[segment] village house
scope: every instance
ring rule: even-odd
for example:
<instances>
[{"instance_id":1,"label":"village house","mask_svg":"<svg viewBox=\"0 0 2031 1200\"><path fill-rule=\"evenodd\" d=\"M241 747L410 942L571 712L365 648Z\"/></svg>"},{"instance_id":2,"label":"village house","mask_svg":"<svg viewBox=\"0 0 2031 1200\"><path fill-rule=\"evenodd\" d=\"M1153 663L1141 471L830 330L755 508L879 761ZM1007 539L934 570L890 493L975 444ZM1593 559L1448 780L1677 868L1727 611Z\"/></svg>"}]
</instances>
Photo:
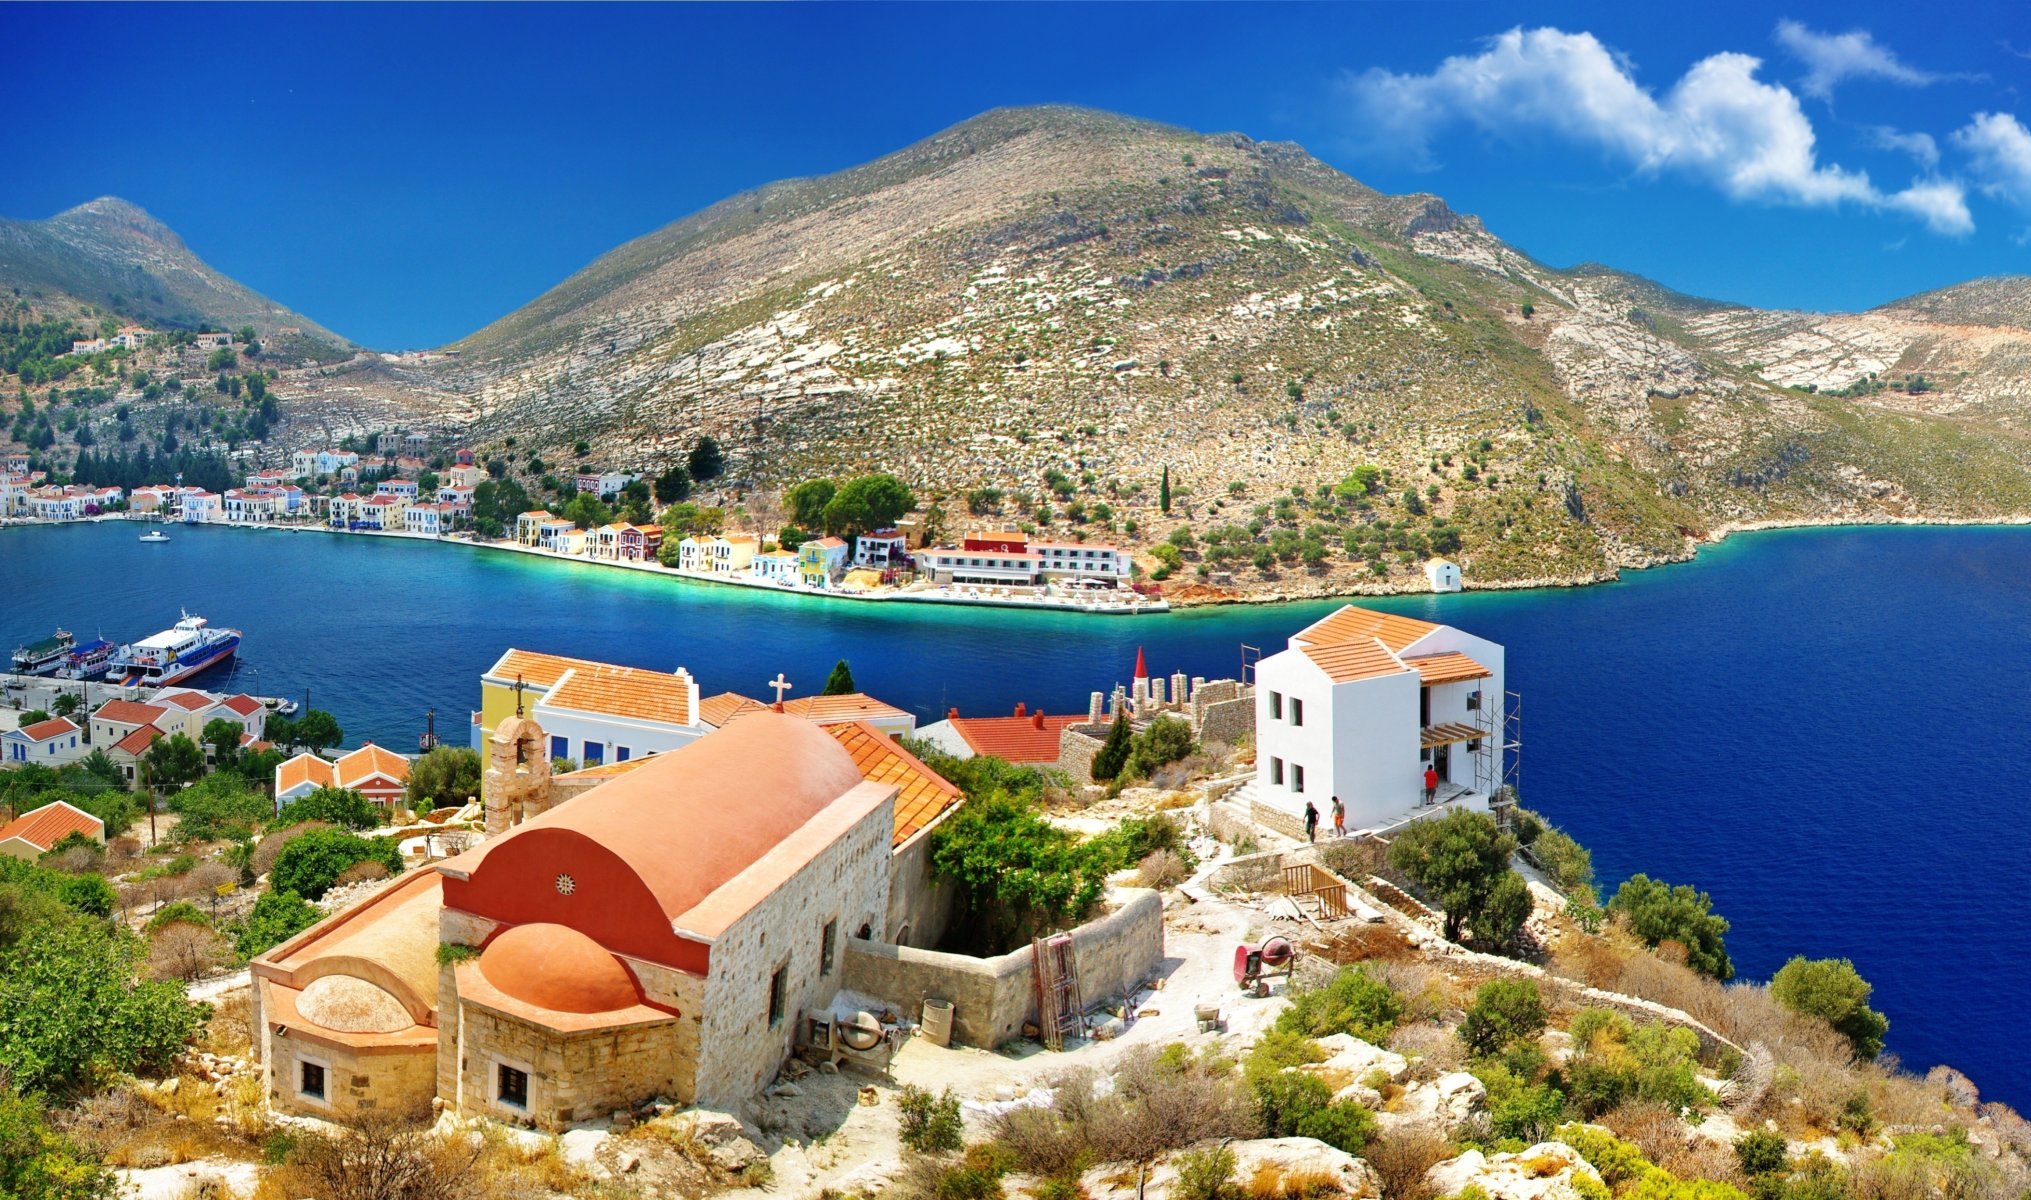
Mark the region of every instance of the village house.
<instances>
[{"instance_id":1,"label":"village house","mask_svg":"<svg viewBox=\"0 0 2031 1200\"><path fill-rule=\"evenodd\" d=\"M857 535L853 563L857 567L883 569L908 566L909 556L906 535L892 528Z\"/></svg>"},{"instance_id":2,"label":"village house","mask_svg":"<svg viewBox=\"0 0 2031 1200\"><path fill-rule=\"evenodd\" d=\"M9 452L4 457L0 457L0 469L11 474L24 474L28 472L31 456L22 452Z\"/></svg>"},{"instance_id":3,"label":"village house","mask_svg":"<svg viewBox=\"0 0 2031 1200\"><path fill-rule=\"evenodd\" d=\"M1485 811L1504 779L1505 734L1504 650L1501 646L1452 627L1348 605L1291 636L1286 649L1262 658L1255 668L1257 771L1248 800L1259 823L1302 837L1302 812L1308 803L1327 814L1335 796L1342 800L1349 830L1387 827L1418 816L1425 806L1427 770L1437 777L1437 805L1463 804Z\"/></svg>"},{"instance_id":4,"label":"village house","mask_svg":"<svg viewBox=\"0 0 2031 1200\"><path fill-rule=\"evenodd\" d=\"M798 581L798 557L796 552L779 547L756 554L750 562L750 577L759 581L785 586L795 586Z\"/></svg>"},{"instance_id":5,"label":"village house","mask_svg":"<svg viewBox=\"0 0 2031 1200\"><path fill-rule=\"evenodd\" d=\"M101 845L105 844L105 827L102 820L64 801L57 801L26 813L0 827L0 856L34 862L67 837L78 834Z\"/></svg>"},{"instance_id":6,"label":"village house","mask_svg":"<svg viewBox=\"0 0 2031 1200\"><path fill-rule=\"evenodd\" d=\"M833 587L844 571L848 555L848 546L841 538L829 536L803 542L798 549L798 569L800 586L815 590L825 590Z\"/></svg>"},{"instance_id":7,"label":"village house","mask_svg":"<svg viewBox=\"0 0 2031 1200\"><path fill-rule=\"evenodd\" d=\"M577 530L575 524L567 518L553 517L541 522L537 527L538 545L542 548L562 553L575 552L574 539L582 539L582 531Z\"/></svg>"},{"instance_id":8,"label":"village house","mask_svg":"<svg viewBox=\"0 0 2031 1200\"><path fill-rule=\"evenodd\" d=\"M645 524L625 525L618 533L618 556L622 561L643 562L656 562L664 534L660 526Z\"/></svg>"},{"instance_id":9,"label":"village house","mask_svg":"<svg viewBox=\"0 0 2031 1200\"><path fill-rule=\"evenodd\" d=\"M132 351L141 349L152 332L144 327L130 325L121 327L119 331L108 340L111 345Z\"/></svg>"},{"instance_id":10,"label":"village house","mask_svg":"<svg viewBox=\"0 0 2031 1200\"><path fill-rule=\"evenodd\" d=\"M238 522L263 521L273 520L277 513L277 493L262 490L240 489L228 489L223 496L222 510L226 520Z\"/></svg>"},{"instance_id":11,"label":"village house","mask_svg":"<svg viewBox=\"0 0 2031 1200\"><path fill-rule=\"evenodd\" d=\"M1426 563L1424 569L1431 590L1436 593L1460 592L1462 584L1460 567L1449 560L1435 558Z\"/></svg>"},{"instance_id":12,"label":"village house","mask_svg":"<svg viewBox=\"0 0 2031 1200\"><path fill-rule=\"evenodd\" d=\"M561 520L547 510L540 509L521 512L516 519L514 529L514 538L520 544L530 546L538 545L540 541L540 530L545 523Z\"/></svg>"},{"instance_id":13,"label":"village house","mask_svg":"<svg viewBox=\"0 0 2031 1200\"><path fill-rule=\"evenodd\" d=\"M760 549L759 538L744 533L716 536L711 543L710 571L714 574L723 575L747 575L754 556Z\"/></svg>"},{"instance_id":14,"label":"village house","mask_svg":"<svg viewBox=\"0 0 2031 1200\"><path fill-rule=\"evenodd\" d=\"M215 493L200 489L185 491L179 500L178 513L179 519L185 523L208 523L223 520L223 508L222 497Z\"/></svg>"},{"instance_id":15,"label":"village house","mask_svg":"<svg viewBox=\"0 0 2031 1200\"><path fill-rule=\"evenodd\" d=\"M581 494L592 494L604 500L613 498L628 484L639 478L638 474L621 472L580 471L574 477L575 490Z\"/></svg>"},{"instance_id":16,"label":"village house","mask_svg":"<svg viewBox=\"0 0 2031 1200\"><path fill-rule=\"evenodd\" d=\"M550 732L545 758L572 760L588 765L620 761L689 744L710 729L699 717L699 685L682 667L672 674L510 648L481 678L481 708L472 714L472 745L482 751L499 723L517 715L538 719Z\"/></svg>"},{"instance_id":17,"label":"village house","mask_svg":"<svg viewBox=\"0 0 2031 1200\"><path fill-rule=\"evenodd\" d=\"M419 485L415 480L402 478L382 479L376 483L375 495L391 496L410 501L418 499Z\"/></svg>"},{"instance_id":18,"label":"village house","mask_svg":"<svg viewBox=\"0 0 2031 1200\"><path fill-rule=\"evenodd\" d=\"M232 334L225 332L200 332L194 335L193 344L195 349L204 352L230 348L232 341Z\"/></svg>"},{"instance_id":19,"label":"village house","mask_svg":"<svg viewBox=\"0 0 2031 1200\"><path fill-rule=\"evenodd\" d=\"M1061 578L1094 580L1115 583L1126 580L1131 576L1130 557L1113 545L1073 542L1034 542L1031 547L1038 556L1038 565L1041 577L1046 580Z\"/></svg>"},{"instance_id":20,"label":"village house","mask_svg":"<svg viewBox=\"0 0 2031 1200\"><path fill-rule=\"evenodd\" d=\"M408 532L434 536L439 536L452 530L457 522L457 514L450 505L434 502L407 504L403 511L403 529Z\"/></svg>"},{"instance_id":21,"label":"village house","mask_svg":"<svg viewBox=\"0 0 2031 1200\"><path fill-rule=\"evenodd\" d=\"M160 723L169 720L169 710L166 706L123 699L113 699L107 701L91 714L88 722L90 743L100 747L109 747L143 728L151 728L160 733Z\"/></svg>"},{"instance_id":22,"label":"village house","mask_svg":"<svg viewBox=\"0 0 2031 1200\"><path fill-rule=\"evenodd\" d=\"M401 529L403 525L403 515L407 507L407 502L395 496L378 494L361 501L357 507L357 521L361 527L372 530L384 530Z\"/></svg>"},{"instance_id":23,"label":"village house","mask_svg":"<svg viewBox=\"0 0 2031 1200\"><path fill-rule=\"evenodd\" d=\"M445 477L452 485L471 488L486 480L488 474L483 467L475 463L473 452L468 449L461 449L455 452L453 465L449 467L445 473Z\"/></svg>"},{"instance_id":24,"label":"village house","mask_svg":"<svg viewBox=\"0 0 2031 1200\"><path fill-rule=\"evenodd\" d=\"M918 569L928 581L936 585L966 584L980 586L1036 586L1042 582L1042 556L1031 548L1027 534L1020 531L985 531L968 535L958 547L927 548L915 555Z\"/></svg>"},{"instance_id":25,"label":"village house","mask_svg":"<svg viewBox=\"0 0 2031 1200\"><path fill-rule=\"evenodd\" d=\"M300 753L278 765L275 770L274 791L277 808L322 788L337 788L356 791L370 801L383 807L397 806L406 795L410 764L407 758L367 741L362 747L329 760L310 752Z\"/></svg>"},{"instance_id":26,"label":"village house","mask_svg":"<svg viewBox=\"0 0 2031 1200\"><path fill-rule=\"evenodd\" d=\"M291 478L289 473L280 469L271 468L247 474L242 482L247 489L280 488L286 486Z\"/></svg>"},{"instance_id":27,"label":"village house","mask_svg":"<svg viewBox=\"0 0 2031 1200\"><path fill-rule=\"evenodd\" d=\"M813 696L786 700L776 707L729 690L701 700L700 711L703 722L714 728L723 728L734 720L751 713L774 710L824 726L858 722L889 737L910 737L916 734L916 715L863 693Z\"/></svg>"},{"instance_id":28,"label":"village house","mask_svg":"<svg viewBox=\"0 0 2031 1200\"><path fill-rule=\"evenodd\" d=\"M85 355L103 352L109 348L109 342L102 337L92 339L77 339L72 341L69 353L73 355Z\"/></svg>"},{"instance_id":29,"label":"village house","mask_svg":"<svg viewBox=\"0 0 2031 1200\"><path fill-rule=\"evenodd\" d=\"M686 537L678 543L678 560L677 569L685 571L694 571L709 574L712 555L712 539L702 535L693 534Z\"/></svg>"},{"instance_id":30,"label":"village house","mask_svg":"<svg viewBox=\"0 0 2031 1200\"><path fill-rule=\"evenodd\" d=\"M81 728L65 717L52 718L17 728L0 735L0 760L11 766L31 762L53 767L80 759L89 753L90 747L83 741Z\"/></svg>"},{"instance_id":31,"label":"village house","mask_svg":"<svg viewBox=\"0 0 2031 1200\"><path fill-rule=\"evenodd\" d=\"M944 720L923 726L916 735L956 758L989 756L1024 765L1056 765L1060 757L1061 735L1066 728L1086 720L1085 714L1046 715L1041 708L1032 711L1024 703L1017 703L1011 715L1002 717L962 717L956 708L949 709Z\"/></svg>"},{"instance_id":32,"label":"village house","mask_svg":"<svg viewBox=\"0 0 2031 1200\"><path fill-rule=\"evenodd\" d=\"M319 477L335 475L344 468L356 466L360 459L356 453L326 449L316 450L300 450L292 453L290 473L292 477L303 480L312 480Z\"/></svg>"},{"instance_id":33,"label":"village house","mask_svg":"<svg viewBox=\"0 0 2031 1200\"><path fill-rule=\"evenodd\" d=\"M446 484L438 489L436 497L438 503L449 506L456 515L463 519L470 517L474 490L472 485Z\"/></svg>"},{"instance_id":34,"label":"village house","mask_svg":"<svg viewBox=\"0 0 2031 1200\"><path fill-rule=\"evenodd\" d=\"M166 513L175 504L177 493L175 488L159 485L151 485L133 489L128 498L130 511L143 514Z\"/></svg>"}]
</instances>

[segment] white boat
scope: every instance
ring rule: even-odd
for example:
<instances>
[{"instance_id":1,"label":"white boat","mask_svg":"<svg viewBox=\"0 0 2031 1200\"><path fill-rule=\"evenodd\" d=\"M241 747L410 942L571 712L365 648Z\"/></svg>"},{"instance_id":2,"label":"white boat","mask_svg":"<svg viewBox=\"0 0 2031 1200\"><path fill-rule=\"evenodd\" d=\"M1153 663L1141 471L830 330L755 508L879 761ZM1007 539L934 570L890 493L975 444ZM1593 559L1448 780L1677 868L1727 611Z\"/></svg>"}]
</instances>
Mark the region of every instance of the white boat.
<instances>
[{"instance_id":1,"label":"white boat","mask_svg":"<svg viewBox=\"0 0 2031 1200\"><path fill-rule=\"evenodd\" d=\"M169 535L159 529L155 529L141 535L138 540L143 543L163 543L170 540Z\"/></svg>"},{"instance_id":2,"label":"white boat","mask_svg":"<svg viewBox=\"0 0 2031 1200\"><path fill-rule=\"evenodd\" d=\"M172 628L137 642L121 646L109 665L108 678L127 686L167 686L232 657L242 637L238 630L210 628L205 618L184 614Z\"/></svg>"}]
</instances>

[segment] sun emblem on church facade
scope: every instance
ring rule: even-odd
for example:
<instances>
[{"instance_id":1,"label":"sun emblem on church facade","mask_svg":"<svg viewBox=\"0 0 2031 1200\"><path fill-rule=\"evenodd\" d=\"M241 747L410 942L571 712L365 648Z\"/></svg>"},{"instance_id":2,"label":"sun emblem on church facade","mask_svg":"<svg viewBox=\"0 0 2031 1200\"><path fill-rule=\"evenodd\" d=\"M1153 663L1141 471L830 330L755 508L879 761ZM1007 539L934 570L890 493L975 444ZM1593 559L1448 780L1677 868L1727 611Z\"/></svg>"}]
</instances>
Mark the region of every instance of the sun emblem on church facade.
<instances>
[{"instance_id":1,"label":"sun emblem on church facade","mask_svg":"<svg viewBox=\"0 0 2031 1200\"><path fill-rule=\"evenodd\" d=\"M555 887L559 894L566 896L574 894L576 887L575 879L569 873L560 873L555 879Z\"/></svg>"}]
</instances>

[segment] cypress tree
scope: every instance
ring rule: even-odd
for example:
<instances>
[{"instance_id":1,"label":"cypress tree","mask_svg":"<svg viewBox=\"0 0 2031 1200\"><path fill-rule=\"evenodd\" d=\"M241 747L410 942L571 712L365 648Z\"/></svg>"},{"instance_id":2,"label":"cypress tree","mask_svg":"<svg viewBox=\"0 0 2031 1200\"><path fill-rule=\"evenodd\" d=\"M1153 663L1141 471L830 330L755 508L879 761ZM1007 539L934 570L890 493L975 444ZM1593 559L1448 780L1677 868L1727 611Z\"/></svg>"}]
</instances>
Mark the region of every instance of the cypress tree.
<instances>
[{"instance_id":1,"label":"cypress tree","mask_svg":"<svg viewBox=\"0 0 2031 1200\"><path fill-rule=\"evenodd\" d=\"M1167 463L1162 469L1159 497L1162 514L1168 515L1171 508L1171 493L1168 469Z\"/></svg>"},{"instance_id":2,"label":"cypress tree","mask_svg":"<svg viewBox=\"0 0 2031 1200\"><path fill-rule=\"evenodd\" d=\"M831 671L821 694L828 696L852 694L858 690L851 674L847 660L841 658Z\"/></svg>"},{"instance_id":3,"label":"cypress tree","mask_svg":"<svg viewBox=\"0 0 2031 1200\"><path fill-rule=\"evenodd\" d=\"M1093 780L1100 782L1108 782L1117 779L1127 762L1131 749L1132 724L1127 718L1125 713L1117 713L1110 725L1107 737L1101 749L1096 753L1091 769Z\"/></svg>"}]
</instances>

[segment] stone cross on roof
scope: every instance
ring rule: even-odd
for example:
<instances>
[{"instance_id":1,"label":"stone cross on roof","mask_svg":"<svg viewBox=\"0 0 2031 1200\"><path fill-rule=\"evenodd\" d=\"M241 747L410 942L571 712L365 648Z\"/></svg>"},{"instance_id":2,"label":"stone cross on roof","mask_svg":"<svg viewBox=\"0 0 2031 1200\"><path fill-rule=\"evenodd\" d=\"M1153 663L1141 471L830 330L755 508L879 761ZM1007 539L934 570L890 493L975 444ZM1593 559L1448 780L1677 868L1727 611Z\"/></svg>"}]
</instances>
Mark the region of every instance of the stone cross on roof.
<instances>
[{"instance_id":1,"label":"stone cross on roof","mask_svg":"<svg viewBox=\"0 0 2031 1200\"><path fill-rule=\"evenodd\" d=\"M519 718L524 715L523 694L527 686L521 674L517 673L516 680L512 688L516 696L516 714Z\"/></svg>"},{"instance_id":2,"label":"stone cross on roof","mask_svg":"<svg viewBox=\"0 0 2031 1200\"><path fill-rule=\"evenodd\" d=\"M784 677L783 673L779 671L778 676L766 685L776 690L776 698L774 706L779 712L783 709L783 694L794 686Z\"/></svg>"}]
</instances>

